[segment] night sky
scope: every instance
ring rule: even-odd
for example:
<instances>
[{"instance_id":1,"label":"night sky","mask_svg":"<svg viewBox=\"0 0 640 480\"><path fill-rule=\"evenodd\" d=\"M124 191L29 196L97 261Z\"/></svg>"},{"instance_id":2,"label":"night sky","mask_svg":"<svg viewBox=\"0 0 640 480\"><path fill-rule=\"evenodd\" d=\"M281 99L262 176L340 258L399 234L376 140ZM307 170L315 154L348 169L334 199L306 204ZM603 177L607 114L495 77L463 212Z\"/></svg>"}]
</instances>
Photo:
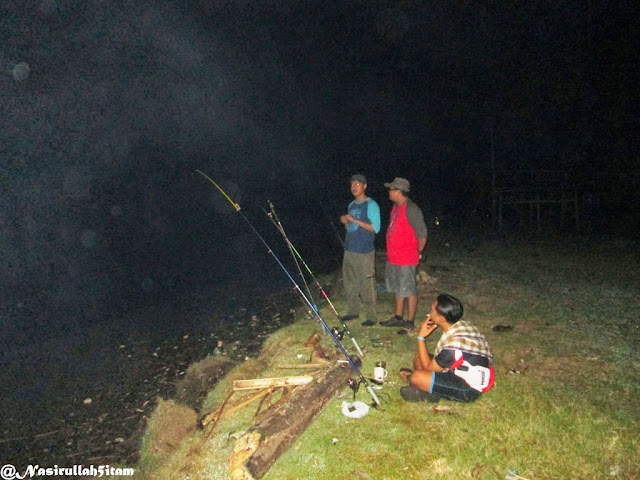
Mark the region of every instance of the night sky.
<instances>
[{"instance_id":1,"label":"night sky","mask_svg":"<svg viewBox=\"0 0 640 480\"><path fill-rule=\"evenodd\" d=\"M379 202L385 215L389 207L383 183L401 175L412 181L412 195L430 221L437 214L463 224L471 214L487 217L491 156L499 168L563 170L595 216L589 225L612 234L632 234L638 226L638 152L639 18L634 2L450 1L446 2L338 1L237 1L47 0L3 2L0 8L0 258L3 338L29 330L14 319L63 310L72 329L130 305L177 300L190 289L254 277L277 269L246 225L196 169L206 172L226 189L265 238L285 255L284 243L261 210L272 200L291 239L328 269L340 265L341 251L332 226L349 202L348 177L358 171L369 177L369 194Z\"/></svg>"}]
</instances>

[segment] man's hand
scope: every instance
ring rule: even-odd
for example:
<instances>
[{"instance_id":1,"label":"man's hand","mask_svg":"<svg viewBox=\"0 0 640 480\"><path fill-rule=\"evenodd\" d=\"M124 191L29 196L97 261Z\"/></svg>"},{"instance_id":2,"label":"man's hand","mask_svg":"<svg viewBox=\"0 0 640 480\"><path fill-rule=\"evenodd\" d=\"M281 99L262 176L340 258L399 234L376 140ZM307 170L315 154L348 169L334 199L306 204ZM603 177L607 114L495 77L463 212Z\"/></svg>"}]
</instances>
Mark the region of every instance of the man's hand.
<instances>
[{"instance_id":1,"label":"man's hand","mask_svg":"<svg viewBox=\"0 0 640 480\"><path fill-rule=\"evenodd\" d=\"M429 336L437 327L438 326L434 323L433 323L429 315L428 314L425 320L419 327L418 335L425 338Z\"/></svg>"},{"instance_id":2,"label":"man's hand","mask_svg":"<svg viewBox=\"0 0 640 480\"><path fill-rule=\"evenodd\" d=\"M348 215L343 215L340 217L341 223L345 224L354 220L351 214L346 214Z\"/></svg>"}]
</instances>

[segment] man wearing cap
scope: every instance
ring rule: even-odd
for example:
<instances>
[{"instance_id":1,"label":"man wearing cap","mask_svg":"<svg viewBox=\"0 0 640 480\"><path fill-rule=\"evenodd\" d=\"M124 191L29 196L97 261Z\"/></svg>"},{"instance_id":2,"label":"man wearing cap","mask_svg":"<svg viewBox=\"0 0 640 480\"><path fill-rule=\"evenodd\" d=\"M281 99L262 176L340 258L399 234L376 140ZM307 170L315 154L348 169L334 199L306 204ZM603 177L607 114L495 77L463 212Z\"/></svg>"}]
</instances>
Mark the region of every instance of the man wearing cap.
<instances>
[{"instance_id":1,"label":"man wearing cap","mask_svg":"<svg viewBox=\"0 0 640 480\"><path fill-rule=\"evenodd\" d=\"M385 279L387 290L395 294L395 315L388 320L381 322L381 325L391 327L401 327L407 330L413 329L417 305L417 293L415 277L416 269L427 241L427 230L421 209L407 196L411 186L407 179L396 177L392 182L383 184L389 189L389 198L393 204L386 236L387 248L387 261L385 273ZM407 305L407 320L404 319L404 312L405 298Z\"/></svg>"},{"instance_id":2,"label":"man wearing cap","mask_svg":"<svg viewBox=\"0 0 640 480\"><path fill-rule=\"evenodd\" d=\"M374 244L375 236L380 231L380 212L378 204L366 195L367 181L362 174L354 174L350 180L350 187L354 200L348 205L348 213L339 218L346 228L345 243L345 251L343 261L343 278L347 303L347 314L341 318L345 321L358 318L361 299L366 311L366 320L363 325L368 326L376 324L378 320L375 308L376 299L375 278L375 248Z\"/></svg>"}]
</instances>

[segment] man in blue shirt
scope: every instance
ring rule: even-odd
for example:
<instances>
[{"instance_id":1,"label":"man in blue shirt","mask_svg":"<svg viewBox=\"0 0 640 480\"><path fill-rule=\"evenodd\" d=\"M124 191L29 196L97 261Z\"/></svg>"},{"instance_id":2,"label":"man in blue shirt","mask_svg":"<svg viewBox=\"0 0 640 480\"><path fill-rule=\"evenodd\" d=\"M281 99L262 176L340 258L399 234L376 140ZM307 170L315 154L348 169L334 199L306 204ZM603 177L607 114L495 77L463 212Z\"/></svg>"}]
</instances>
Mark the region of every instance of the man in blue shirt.
<instances>
[{"instance_id":1,"label":"man in blue shirt","mask_svg":"<svg viewBox=\"0 0 640 480\"><path fill-rule=\"evenodd\" d=\"M371 326L378 322L375 306L376 300L375 263L375 236L380 230L380 210L378 204L366 195L367 182L365 177L360 174L354 174L350 180L350 187L354 200L348 205L348 214L341 216L341 221L345 226L346 230L345 243L345 251L343 261L343 278L347 303L347 315L343 316L344 321L358 318L361 299L366 311L366 320L362 325Z\"/></svg>"}]
</instances>

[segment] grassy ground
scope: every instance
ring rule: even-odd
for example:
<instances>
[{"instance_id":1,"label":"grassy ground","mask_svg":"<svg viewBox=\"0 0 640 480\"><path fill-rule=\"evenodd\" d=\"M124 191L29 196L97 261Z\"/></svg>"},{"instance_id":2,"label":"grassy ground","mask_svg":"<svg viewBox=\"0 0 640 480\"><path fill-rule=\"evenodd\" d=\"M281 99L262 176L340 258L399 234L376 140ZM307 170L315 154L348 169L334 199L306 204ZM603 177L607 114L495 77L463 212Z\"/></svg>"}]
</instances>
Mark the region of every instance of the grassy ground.
<instances>
[{"instance_id":1,"label":"grassy ground","mask_svg":"<svg viewBox=\"0 0 640 480\"><path fill-rule=\"evenodd\" d=\"M637 277L640 264L637 243L617 241L588 242L448 241L444 238L430 243L426 277L420 284L419 319L423 318L434 296L444 291L459 297L465 305L465 318L477 324L492 345L496 369L496 387L473 405L442 401L438 404L407 404L400 398L398 369L410 365L415 349L415 339L380 326L366 328L352 321L351 330L365 350L362 372L370 378L375 361L386 360L389 372L388 381L379 393L384 408L371 411L362 419L348 419L341 414L342 401L352 401L353 393L346 387L263 478L267 480L402 479L503 479L509 470L517 473L512 478L539 479L640 479L640 410L638 381L640 332L637 315L640 306ZM170 446L158 447L157 431L167 430L159 413L152 421L138 469L138 478L228 479L228 459L236 437L250 426L254 405L217 424L215 432L207 438L204 432L187 432ZM239 365L208 397L204 410L212 409L224 399L234 378L251 378L292 374L277 370L277 364L300 362L298 355L308 355L302 344L319 326L306 317L270 337L260 358ZM393 300L389 294L381 294L378 303L381 320L391 315ZM324 305L320 311L331 327L336 323L332 312ZM340 312L344 311L339 292L335 291L332 299ZM426 343L431 352L440 335L436 333ZM172 421L179 422L181 407L174 405ZM357 400L371 401L363 388L356 394ZM503 331L492 330L497 325L514 327ZM186 412L184 422L192 422L192 415ZM349 339L342 342L353 353Z\"/></svg>"}]
</instances>

